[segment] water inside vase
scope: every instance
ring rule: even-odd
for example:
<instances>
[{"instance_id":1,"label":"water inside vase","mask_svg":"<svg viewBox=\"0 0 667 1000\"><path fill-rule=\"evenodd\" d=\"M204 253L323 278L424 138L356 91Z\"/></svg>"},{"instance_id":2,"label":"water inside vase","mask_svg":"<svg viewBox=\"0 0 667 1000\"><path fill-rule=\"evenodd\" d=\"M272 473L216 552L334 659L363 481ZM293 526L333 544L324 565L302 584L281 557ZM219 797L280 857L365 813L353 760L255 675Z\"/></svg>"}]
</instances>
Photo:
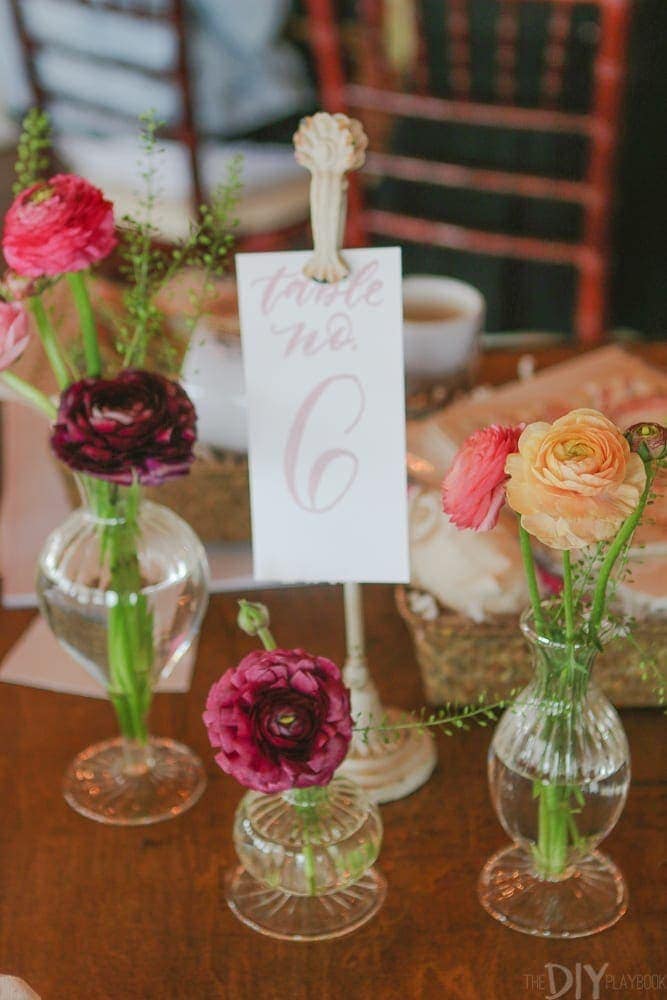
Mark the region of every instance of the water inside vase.
<instances>
[{"instance_id":1,"label":"water inside vase","mask_svg":"<svg viewBox=\"0 0 667 1000\"><path fill-rule=\"evenodd\" d=\"M145 503L140 521L143 531L137 547L141 574L141 591L119 594L109 588L107 567L100 560L100 538L98 529L85 512L77 511L47 541L39 562L37 588L41 608L53 633L70 654L105 688L111 680L109 638L110 619L125 615L127 630L143 627L150 650L143 663L133 663L133 670L149 672L151 684L162 674L168 673L187 651L197 633L206 605L207 582L205 558L199 542L186 524L165 508Z\"/></svg>"},{"instance_id":2,"label":"water inside vase","mask_svg":"<svg viewBox=\"0 0 667 1000\"><path fill-rule=\"evenodd\" d=\"M613 828L624 806L630 779L629 763L625 762L611 773L603 772L593 780L584 781L574 785L548 784L535 776L508 766L492 746L489 757L489 779L495 808L506 831L513 840L534 852L539 845L540 788L551 788L556 807L562 811L567 843L567 862L571 863L588 854Z\"/></svg>"},{"instance_id":3,"label":"water inside vase","mask_svg":"<svg viewBox=\"0 0 667 1000\"><path fill-rule=\"evenodd\" d=\"M245 868L263 885L297 895L319 895L335 892L356 882L376 860L381 844L382 826L378 810L358 787L345 778L336 777L328 788L326 798L310 809L299 810L283 795L265 795L251 791L245 796L236 814L234 836L237 853Z\"/></svg>"}]
</instances>

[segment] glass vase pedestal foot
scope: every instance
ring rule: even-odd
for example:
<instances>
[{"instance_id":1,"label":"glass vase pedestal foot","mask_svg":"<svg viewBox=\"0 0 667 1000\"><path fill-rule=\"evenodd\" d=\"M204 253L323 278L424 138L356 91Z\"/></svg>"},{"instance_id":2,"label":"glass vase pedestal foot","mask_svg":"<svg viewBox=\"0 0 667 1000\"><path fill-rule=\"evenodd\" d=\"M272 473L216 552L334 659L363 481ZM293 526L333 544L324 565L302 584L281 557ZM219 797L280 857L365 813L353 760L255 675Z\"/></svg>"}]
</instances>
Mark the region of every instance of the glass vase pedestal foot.
<instances>
[{"instance_id":1,"label":"glass vase pedestal foot","mask_svg":"<svg viewBox=\"0 0 667 1000\"><path fill-rule=\"evenodd\" d=\"M369 868L359 880L346 887L327 894L310 896L293 894L277 888L271 888L251 876L242 865L228 872L225 881L225 894L229 906L238 919L260 933L283 940L306 941L322 940L340 937L355 930L372 918L382 905L385 898L387 885L384 876L375 868Z\"/></svg>"},{"instance_id":2,"label":"glass vase pedestal foot","mask_svg":"<svg viewBox=\"0 0 667 1000\"><path fill-rule=\"evenodd\" d=\"M615 924L626 913L628 901L627 889L622 874L609 858L597 851L578 860L569 874L559 880L543 879L536 874L534 860L530 852L514 844L491 856L482 871L478 887L480 901L490 915L512 929L535 936L550 938L576 938L594 934Z\"/></svg>"},{"instance_id":3,"label":"glass vase pedestal foot","mask_svg":"<svg viewBox=\"0 0 667 1000\"><path fill-rule=\"evenodd\" d=\"M63 790L66 801L73 809L86 817L105 824L123 826L145 825L176 817L196 803L203 793L206 783L205 772L201 761L189 748L171 739L150 737L145 744L118 737L94 745L81 752L71 763L64 777Z\"/></svg>"}]
</instances>

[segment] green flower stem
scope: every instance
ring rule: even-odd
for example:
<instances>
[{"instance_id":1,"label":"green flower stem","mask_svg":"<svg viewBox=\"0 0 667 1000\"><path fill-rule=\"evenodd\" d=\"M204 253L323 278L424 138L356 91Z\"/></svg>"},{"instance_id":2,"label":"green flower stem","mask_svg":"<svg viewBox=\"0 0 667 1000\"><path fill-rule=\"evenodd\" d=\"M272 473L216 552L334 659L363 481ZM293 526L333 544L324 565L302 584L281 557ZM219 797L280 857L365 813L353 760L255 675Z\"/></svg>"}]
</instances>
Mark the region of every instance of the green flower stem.
<instances>
[{"instance_id":1,"label":"green flower stem","mask_svg":"<svg viewBox=\"0 0 667 1000\"><path fill-rule=\"evenodd\" d=\"M646 483L638 505L633 512L622 525L600 568L594 593L589 625L591 636L596 639L600 628L605 609L607 588L612 571L617 560L632 537L641 519L650 495L655 473L655 469L652 463L646 465Z\"/></svg>"},{"instance_id":2,"label":"green flower stem","mask_svg":"<svg viewBox=\"0 0 667 1000\"><path fill-rule=\"evenodd\" d=\"M313 896L317 895L317 888L314 857L312 845L310 841L310 835L308 825L305 823L303 833L304 868L307 882L309 895Z\"/></svg>"},{"instance_id":3,"label":"green flower stem","mask_svg":"<svg viewBox=\"0 0 667 1000\"><path fill-rule=\"evenodd\" d=\"M116 711L121 731L126 738L145 743L148 738L146 720L152 697L151 672L154 654L153 643L153 616L148 607L146 596L141 593L142 581L137 551L139 488L137 483L121 492L119 487L99 480L85 479L84 486L97 517L103 521L100 540L101 560L108 566L110 582L109 590L116 602L108 610L107 653L110 679L108 693Z\"/></svg>"},{"instance_id":4,"label":"green flower stem","mask_svg":"<svg viewBox=\"0 0 667 1000\"><path fill-rule=\"evenodd\" d=\"M31 309L36 321L39 336L48 359L54 373L60 390L66 388L70 383L70 377L54 330L50 322L40 296L34 296L29 299Z\"/></svg>"},{"instance_id":5,"label":"green flower stem","mask_svg":"<svg viewBox=\"0 0 667 1000\"><path fill-rule=\"evenodd\" d=\"M566 627L566 643L570 648L574 641L575 626L574 625L574 609L571 558L569 550L563 550L562 556L563 566L563 597Z\"/></svg>"},{"instance_id":6,"label":"green flower stem","mask_svg":"<svg viewBox=\"0 0 667 1000\"><path fill-rule=\"evenodd\" d=\"M46 395L32 385L10 371L6 371L1 373L2 380L17 394L21 396L29 403L42 412L51 420L55 419L57 413L56 408Z\"/></svg>"},{"instance_id":7,"label":"green flower stem","mask_svg":"<svg viewBox=\"0 0 667 1000\"><path fill-rule=\"evenodd\" d=\"M568 786L548 785L541 785L537 788L539 801L538 816L538 839L536 851L536 858L540 874L548 878L562 875L567 866L567 848L569 821L571 817L569 804L570 790Z\"/></svg>"},{"instance_id":8,"label":"green flower stem","mask_svg":"<svg viewBox=\"0 0 667 1000\"><path fill-rule=\"evenodd\" d=\"M86 363L87 374L92 377L99 377L102 368L97 329L86 282L85 273L81 271L67 273L67 280L75 302L81 325L82 336Z\"/></svg>"},{"instance_id":9,"label":"green flower stem","mask_svg":"<svg viewBox=\"0 0 667 1000\"><path fill-rule=\"evenodd\" d=\"M544 723L540 738L544 746L541 770L549 774L549 758L554 748L561 757L566 757L572 745L572 731L576 715L581 709L589 678L593 647L588 652L574 642L574 614L571 618L572 640L562 645L560 654L550 655L543 648L538 654L538 671ZM533 850L537 871L542 878L553 879L562 876L567 870L569 847L580 845L582 839L577 828L575 816L585 804L584 791L577 785L537 780L533 783L533 796L537 801L537 841ZM564 605L572 608L571 597L568 592L571 582L571 567L568 559L564 557Z\"/></svg>"},{"instance_id":10,"label":"green flower stem","mask_svg":"<svg viewBox=\"0 0 667 1000\"><path fill-rule=\"evenodd\" d=\"M277 644L269 628L267 627L258 628L257 634L263 644L265 649L269 651L277 648Z\"/></svg>"},{"instance_id":11,"label":"green flower stem","mask_svg":"<svg viewBox=\"0 0 667 1000\"><path fill-rule=\"evenodd\" d=\"M529 534L519 521L519 539L521 552L536 630L540 635L544 635L544 619L542 613L540 595L536 575L535 566Z\"/></svg>"},{"instance_id":12,"label":"green flower stem","mask_svg":"<svg viewBox=\"0 0 667 1000\"><path fill-rule=\"evenodd\" d=\"M318 891L313 841L317 836L319 830L318 805L326 796L326 787L315 786L310 788L302 789L295 789L290 793L301 822L303 842L304 870L310 896L316 896Z\"/></svg>"}]
</instances>

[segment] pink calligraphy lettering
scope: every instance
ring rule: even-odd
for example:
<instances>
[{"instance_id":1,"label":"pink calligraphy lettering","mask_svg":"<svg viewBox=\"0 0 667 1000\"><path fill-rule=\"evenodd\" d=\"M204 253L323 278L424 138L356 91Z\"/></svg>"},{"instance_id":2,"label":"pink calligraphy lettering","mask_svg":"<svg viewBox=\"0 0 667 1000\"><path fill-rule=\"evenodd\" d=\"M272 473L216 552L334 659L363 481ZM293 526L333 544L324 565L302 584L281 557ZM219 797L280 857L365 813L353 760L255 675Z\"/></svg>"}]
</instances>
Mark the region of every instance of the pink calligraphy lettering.
<instances>
[{"instance_id":1,"label":"pink calligraphy lettering","mask_svg":"<svg viewBox=\"0 0 667 1000\"><path fill-rule=\"evenodd\" d=\"M292 323L285 327L272 326L271 331L274 335L287 338L286 346L282 357L287 358L299 352L305 357L315 356L326 349L336 352L346 348L356 349L356 342L353 335L351 319L346 313L338 312L329 316L326 323L325 332L321 334L315 329L308 330L305 322Z\"/></svg>"},{"instance_id":2,"label":"pink calligraphy lettering","mask_svg":"<svg viewBox=\"0 0 667 1000\"><path fill-rule=\"evenodd\" d=\"M289 433L284 456L284 473L289 491L294 501L301 509L313 513L325 513L336 507L350 490L357 476L359 465L358 457L352 450L337 447L326 449L314 460L307 478L307 497L302 499L299 489L299 469L302 459L302 444L307 427L314 418L316 408L325 395L334 391L334 387L345 383L354 387L356 398L354 416L341 431L344 436L350 434L359 423L365 411L365 393L358 377L350 374L341 374L328 377L319 383L307 396L298 410ZM332 498L323 500L320 496L322 483L325 474L334 463L344 463L347 468L343 481Z\"/></svg>"},{"instance_id":3,"label":"pink calligraphy lettering","mask_svg":"<svg viewBox=\"0 0 667 1000\"><path fill-rule=\"evenodd\" d=\"M317 283L303 276L299 271L288 271L284 264L271 274L257 278L253 282L253 286L261 286L260 308L263 315L271 315L276 307L283 301L301 307L312 304L330 308L334 307L352 309L364 304L372 308L380 307L384 300L384 282L375 276L379 268L378 260L373 260L357 271L353 271L349 278L331 285Z\"/></svg>"}]
</instances>

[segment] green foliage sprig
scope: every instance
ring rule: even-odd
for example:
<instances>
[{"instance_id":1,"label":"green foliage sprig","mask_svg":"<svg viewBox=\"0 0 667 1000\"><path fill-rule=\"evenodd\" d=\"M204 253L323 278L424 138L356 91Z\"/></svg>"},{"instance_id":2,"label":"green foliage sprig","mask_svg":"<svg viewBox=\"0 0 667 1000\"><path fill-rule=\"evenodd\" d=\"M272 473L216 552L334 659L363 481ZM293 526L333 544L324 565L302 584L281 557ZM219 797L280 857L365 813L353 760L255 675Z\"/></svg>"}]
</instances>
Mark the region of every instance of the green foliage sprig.
<instances>
[{"instance_id":1,"label":"green foliage sprig","mask_svg":"<svg viewBox=\"0 0 667 1000\"><path fill-rule=\"evenodd\" d=\"M657 654L638 642L634 634L634 630L637 624L635 618L627 617L627 629L624 634L624 638L640 656L637 666L637 670L642 681L650 687L656 699L658 706L662 708L667 712L667 704L666 700L667 690L667 678L660 664Z\"/></svg>"},{"instance_id":2,"label":"green foliage sprig","mask_svg":"<svg viewBox=\"0 0 667 1000\"><path fill-rule=\"evenodd\" d=\"M373 734L378 734L384 742L389 743L399 739L402 731L415 729L419 734L434 729L447 736L453 736L456 731L469 731L472 725L484 728L491 722L496 722L501 712L511 704L516 694L514 689L507 698L486 702L486 693L480 694L476 703L457 708L449 702L432 713L423 707L419 710L411 713L405 713L396 720L392 720L386 715L376 722L372 720L369 724L361 725L361 715L354 723L354 731L366 745Z\"/></svg>"},{"instance_id":3,"label":"green foliage sprig","mask_svg":"<svg viewBox=\"0 0 667 1000\"><path fill-rule=\"evenodd\" d=\"M164 329L164 316L155 299L181 269L188 267L198 270L197 285L188 291L190 311L185 319L186 329L191 330L199 318L206 298L214 289L213 279L223 274L234 237L234 230L237 223L233 213L241 190L241 158L233 157L228 165L226 178L216 188L209 204L200 204L197 220L191 223L188 235L177 247L167 247L161 244L159 230L155 222L155 210L159 200L159 160L164 151L159 144L159 131L165 124L157 119L152 111L141 116L140 142L142 150L141 171L144 187L137 216L124 215L120 230L120 246L121 272L128 282L128 288L124 296L125 318L116 324L117 334L116 347L126 367L144 365L149 345ZM161 362L164 367L174 369L174 350L163 340Z\"/></svg>"},{"instance_id":4,"label":"green foliage sprig","mask_svg":"<svg viewBox=\"0 0 667 1000\"><path fill-rule=\"evenodd\" d=\"M34 108L27 113L22 122L22 128L17 149L17 157L14 169L16 178L12 190L15 196L38 181L43 179L48 171L51 163L51 150L52 144L50 118L42 109Z\"/></svg>"}]
</instances>

